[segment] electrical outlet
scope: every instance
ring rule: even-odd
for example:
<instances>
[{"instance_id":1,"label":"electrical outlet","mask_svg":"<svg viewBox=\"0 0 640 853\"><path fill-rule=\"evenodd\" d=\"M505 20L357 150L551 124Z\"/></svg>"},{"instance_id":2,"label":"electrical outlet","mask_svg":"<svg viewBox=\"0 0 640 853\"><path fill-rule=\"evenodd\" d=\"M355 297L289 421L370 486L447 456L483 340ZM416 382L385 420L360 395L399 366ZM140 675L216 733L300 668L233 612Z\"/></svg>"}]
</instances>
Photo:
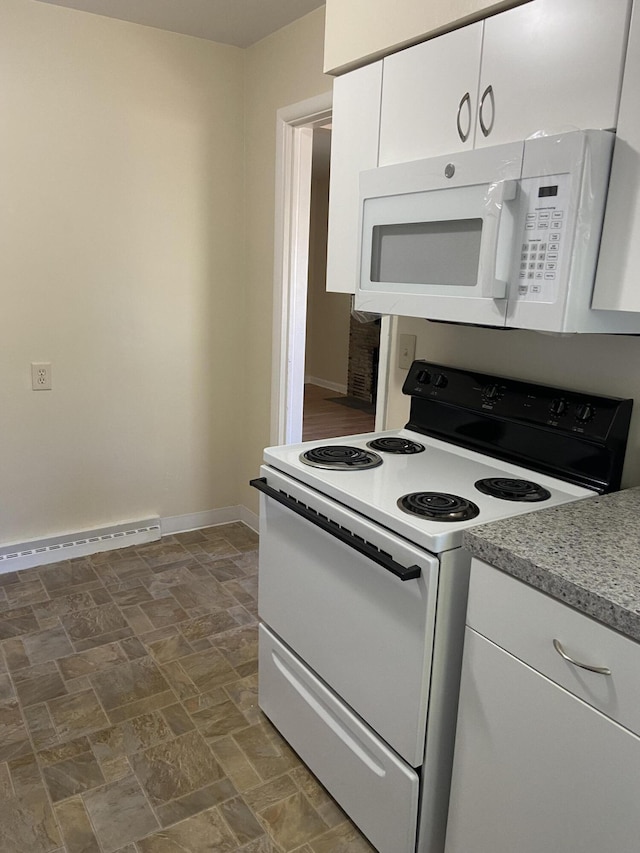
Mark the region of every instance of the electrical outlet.
<instances>
[{"instance_id":1,"label":"electrical outlet","mask_svg":"<svg viewBox=\"0 0 640 853\"><path fill-rule=\"evenodd\" d=\"M409 334L399 334L398 355L398 368L408 370L415 358L416 340L416 336Z\"/></svg>"},{"instance_id":2,"label":"electrical outlet","mask_svg":"<svg viewBox=\"0 0 640 853\"><path fill-rule=\"evenodd\" d=\"M52 367L51 363L31 363L32 390L52 390Z\"/></svg>"}]
</instances>

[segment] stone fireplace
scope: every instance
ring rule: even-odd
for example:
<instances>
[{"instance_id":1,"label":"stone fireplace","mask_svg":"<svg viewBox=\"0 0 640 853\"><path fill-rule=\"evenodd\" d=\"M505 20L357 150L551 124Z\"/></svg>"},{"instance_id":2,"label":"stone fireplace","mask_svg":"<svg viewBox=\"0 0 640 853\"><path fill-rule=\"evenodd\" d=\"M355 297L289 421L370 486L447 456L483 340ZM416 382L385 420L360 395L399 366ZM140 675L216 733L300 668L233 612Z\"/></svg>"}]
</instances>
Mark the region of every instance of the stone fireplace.
<instances>
[{"instance_id":1,"label":"stone fireplace","mask_svg":"<svg viewBox=\"0 0 640 853\"><path fill-rule=\"evenodd\" d=\"M350 322L348 368L347 391L348 397L353 397L368 403L375 405L377 384L380 334L380 321L376 320L372 322L364 323L360 322L352 316Z\"/></svg>"}]
</instances>

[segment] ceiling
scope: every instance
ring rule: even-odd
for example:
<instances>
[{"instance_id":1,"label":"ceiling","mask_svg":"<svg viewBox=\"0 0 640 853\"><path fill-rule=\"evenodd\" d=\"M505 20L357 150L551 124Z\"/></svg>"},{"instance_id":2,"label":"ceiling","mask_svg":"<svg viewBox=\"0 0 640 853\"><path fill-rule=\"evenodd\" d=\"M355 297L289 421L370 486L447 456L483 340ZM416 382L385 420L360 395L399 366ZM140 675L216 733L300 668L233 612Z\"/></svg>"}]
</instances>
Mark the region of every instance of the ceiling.
<instances>
[{"instance_id":1,"label":"ceiling","mask_svg":"<svg viewBox=\"0 0 640 853\"><path fill-rule=\"evenodd\" d=\"M324 0L38 0L51 4L97 14L130 22L237 46L242 48L247 47L295 20L324 5Z\"/></svg>"}]
</instances>

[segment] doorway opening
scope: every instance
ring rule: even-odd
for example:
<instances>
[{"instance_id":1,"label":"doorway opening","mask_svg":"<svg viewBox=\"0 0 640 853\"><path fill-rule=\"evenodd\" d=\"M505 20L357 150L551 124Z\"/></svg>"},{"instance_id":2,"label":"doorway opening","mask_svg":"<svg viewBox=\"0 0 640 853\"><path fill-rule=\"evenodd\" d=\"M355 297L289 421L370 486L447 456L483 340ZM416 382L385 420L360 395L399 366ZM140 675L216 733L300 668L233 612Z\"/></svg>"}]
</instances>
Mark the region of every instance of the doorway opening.
<instances>
[{"instance_id":1,"label":"doorway opening","mask_svg":"<svg viewBox=\"0 0 640 853\"><path fill-rule=\"evenodd\" d=\"M360 324L352 315L350 294L327 292L326 285L331 129L324 126L313 131L308 270L302 440L314 440L372 431L375 418L375 384L372 369L372 356L378 351L379 323ZM374 366L377 374L377 359Z\"/></svg>"},{"instance_id":2,"label":"doorway opening","mask_svg":"<svg viewBox=\"0 0 640 853\"><path fill-rule=\"evenodd\" d=\"M388 344L390 329L388 318L369 323L361 323L351 316L349 295L325 292L326 248L331 92L277 111L276 205L271 440L273 444L297 443L303 439L303 414L307 414L304 439L384 429L384 409L386 401Z\"/></svg>"}]
</instances>

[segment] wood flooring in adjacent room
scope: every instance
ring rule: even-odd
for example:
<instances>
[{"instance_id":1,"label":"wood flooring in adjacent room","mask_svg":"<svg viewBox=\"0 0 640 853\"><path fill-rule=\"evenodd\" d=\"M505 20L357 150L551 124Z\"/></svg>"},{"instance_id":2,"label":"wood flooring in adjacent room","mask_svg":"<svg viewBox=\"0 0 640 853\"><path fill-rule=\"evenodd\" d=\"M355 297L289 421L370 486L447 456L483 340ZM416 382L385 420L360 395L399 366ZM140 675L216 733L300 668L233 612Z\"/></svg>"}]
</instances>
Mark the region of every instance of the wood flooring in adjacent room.
<instances>
[{"instance_id":1,"label":"wood flooring in adjacent room","mask_svg":"<svg viewBox=\"0 0 640 853\"><path fill-rule=\"evenodd\" d=\"M0 852L7 853L371 853L369 846L257 707L257 537L246 525L236 523L167 537L158 542L0 576Z\"/></svg>"},{"instance_id":2,"label":"wood flooring in adjacent room","mask_svg":"<svg viewBox=\"0 0 640 853\"><path fill-rule=\"evenodd\" d=\"M311 384L304 384L303 440L314 440L370 432L374 431L375 414L334 402L330 399L341 396L337 392Z\"/></svg>"}]
</instances>

